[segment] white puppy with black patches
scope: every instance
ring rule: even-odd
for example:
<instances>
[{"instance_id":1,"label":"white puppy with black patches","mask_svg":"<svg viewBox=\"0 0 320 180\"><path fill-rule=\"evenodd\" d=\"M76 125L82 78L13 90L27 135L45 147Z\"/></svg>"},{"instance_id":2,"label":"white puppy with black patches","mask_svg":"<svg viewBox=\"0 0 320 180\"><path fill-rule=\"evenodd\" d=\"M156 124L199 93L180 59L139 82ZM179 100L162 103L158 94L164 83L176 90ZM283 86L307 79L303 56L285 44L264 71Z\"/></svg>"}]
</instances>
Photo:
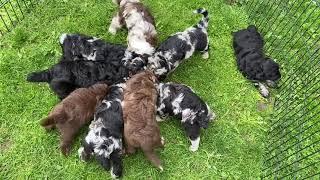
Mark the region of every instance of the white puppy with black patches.
<instances>
[{"instance_id":1,"label":"white puppy with black patches","mask_svg":"<svg viewBox=\"0 0 320 180\"><path fill-rule=\"evenodd\" d=\"M141 55L146 54L151 55L155 51L155 47L157 43L157 34L155 26L155 22L153 17L148 9L138 0L113 0L113 2L119 5L119 11L113 18L111 23L109 27L109 32L116 35L116 31L124 26L128 29L128 50L129 50Z\"/></svg>"},{"instance_id":2,"label":"white puppy with black patches","mask_svg":"<svg viewBox=\"0 0 320 180\"><path fill-rule=\"evenodd\" d=\"M174 116L180 119L181 123L184 128L189 139L191 143L189 150L194 152L198 150L200 142L200 128L206 129L208 126L210 121L214 120L216 115L212 112L209 107L198 95L193 92L191 88L185 85L172 83L160 83L157 88L158 90L157 112L160 117L157 118L158 121L162 121L167 115Z\"/></svg>"}]
</instances>

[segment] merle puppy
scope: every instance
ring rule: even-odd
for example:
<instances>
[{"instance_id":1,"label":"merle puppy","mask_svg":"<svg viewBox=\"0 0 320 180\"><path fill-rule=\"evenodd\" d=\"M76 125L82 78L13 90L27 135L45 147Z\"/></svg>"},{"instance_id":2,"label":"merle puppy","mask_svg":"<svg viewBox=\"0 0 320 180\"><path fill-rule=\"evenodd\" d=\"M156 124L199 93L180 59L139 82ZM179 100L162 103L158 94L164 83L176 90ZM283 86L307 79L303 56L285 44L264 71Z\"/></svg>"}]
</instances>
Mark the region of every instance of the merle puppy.
<instances>
[{"instance_id":1,"label":"merle puppy","mask_svg":"<svg viewBox=\"0 0 320 180\"><path fill-rule=\"evenodd\" d=\"M78 88L84 87L88 87L100 81L104 82L109 85L117 83L124 82L129 76L129 70L121 64L121 61L114 61L110 62L102 61L97 61L80 60L76 61L61 61L48 69L42 71L30 73L27 78L27 81L32 82L45 82L49 83L51 89L57 94L60 99L63 99L67 96L74 90Z\"/></svg>"},{"instance_id":2,"label":"merle puppy","mask_svg":"<svg viewBox=\"0 0 320 180\"><path fill-rule=\"evenodd\" d=\"M181 120L181 123L185 130L191 142L190 151L197 151L199 146L200 140L200 128L207 128L210 120L214 120L215 114L211 111L209 107L198 95L193 92L191 88L185 85L172 83L159 83L157 90L159 94L157 104L157 112L160 117L164 118L168 115L175 116ZM157 118L158 122L163 120L158 117Z\"/></svg>"},{"instance_id":3,"label":"merle puppy","mask_svg":"<svg viewBox=\"0 0 320 180\"><path fill-rule=\"evenodd\" d=\"M62 61L69 61L84 60L101 61L116 62L121 60L124 56L126 49L126 47L122 45L109 43L105 41L98 38L80 34L62 34L60 37L60 44L63 52L63 56Z\"/></svg>"},{"instance_id":4,"label":"merle puppy","mask_svg":"<svg viewBox=\"0 0 320 180\"><path fill-rule=\"evenodd\" d=\"M253 82L259 88L260 94L264 97L269 97L269 92L267 86L271 87L275 87L277 82L281 77L279 66L275 61L265 56L263 50L263 46L264 44L262 36L260 35L255 26L251 25L246 29L240 30L234 33L233 34L233 45L235 52L237 63L238 68L246 78Z\"/></svg>"},{"instance_id":5,"label":"merle puppy","mask_svg":"<svg viewBox=\"0 0 320 180\"><path fill-rule=\"evenodd\" d=\"M96 110L94 119L91 123L89 127L89 131L82 144L83 145L78 149L80 160L87 161L90 157L93 154L105 170L110 170L111 166L111 176L116 179L122 175L122 161L121 156L122 146L123 120L121 102L123 99L123 93L122 84L114 85L111 86L107 95L102 102L102 103Z\"/></svg>"},{"instance_id":6,"label":"merle puppy","mask_svg":"<svg viewBox=\"0 0 320 180\"><path fill-rule=\"evenodd\" d=\"M112 0L115 4L119 5L119 10L113 18L109 28L109 32L115 34L118 29L124 26L128 29L128 38L127 36L128 44L128 50L135 52L140 55L147 54L151 55L154 51L157 43L157 34L155 26L155 22L153 17L148 8L141 3L140 0Z\"/></svg>"},{"instance_id":7,"label":"merle puppy","mask_svg":"<svg viewBox=\"0 0 320 180\"><path fill-rule=\"evenodd\" d=\"M198 13L203 15L202 20L197 24L189 28L182 32L179 32L171 36L163 42L152 56L148 58L148 63L147 68L154 71L154 72L160 80L164 79L167 75L175 69L179 64L183 62L183 60L187 59L193 55L195 51L199 51L203 53L203 58L207 59L209 56L208 52L209 48L209 40L207 31L209 18L207 10L201 8L193 12Z\"/></svg>"}]
</instances>

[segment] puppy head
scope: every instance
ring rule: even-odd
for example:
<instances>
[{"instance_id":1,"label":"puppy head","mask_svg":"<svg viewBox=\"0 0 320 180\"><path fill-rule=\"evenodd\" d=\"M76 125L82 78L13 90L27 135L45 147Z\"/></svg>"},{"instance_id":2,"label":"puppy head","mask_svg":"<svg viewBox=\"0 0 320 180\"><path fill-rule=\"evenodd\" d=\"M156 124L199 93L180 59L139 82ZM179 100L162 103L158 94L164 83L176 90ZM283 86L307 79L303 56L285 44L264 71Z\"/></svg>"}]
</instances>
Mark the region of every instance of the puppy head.
<instances>
[{"instance_id":1,"label":"puppy head","mask_svg":"<svg viewBox=\"0 0 320 180\"><path fill-rule=\"evenodd\" d=\"M256 26L252 25L249 25L247 29L249 32L257 32L257 30Z\"/></svg>"},{"instance_id":2,"label":"puppy head","mask_svg":"<svg viewBox=\"0 0 320 180\"><path fill-rule=\"evenodd\" d=\"M199 116L197 116L197 120L200 126L201 127L205 129L208 128L209 122L214 120L216 116L215 113L211 112L211 111L208 105L206 103L206 110L202 110L199 114Z\"/></svg>"},{"instance_id":3,"label":"puppy head","mask_svg":"<svg viewBox=\"0 0 320 180\"><path fill-rule=\"evenodd\" d=\"M90 87L91 91L95 94L98 101L101 101L105 96L108 90L108 85L103 83L97 83Z\"/></svg>"},{"instance_id":4,"label":"puppy head","mask_svg":"<svg viewBox=\"0 0 320 180\"><path fill-rule=\"evenodd\" d=\"M281 78L281 74L279 69L279 65L271 59L267 58L266 59L262 64L262 68L265 78L265 80L273 81L274 82L280 79Z\"/></svg>"},{"instance_id":5,"label":"puppy head","mask_svg":"<svg viewBox=\"0 0 320 180\"><path fill-rule=\"evenodd\" d=\"M154 83L158 83L158 80L154 73L152 71L146 70L147 71L143 71L145 72L147 77L148 77L148 79Z\"/></svg>"},{"instance_id":6,"label":"puppy head","mask_svg":"<svg viewBox=\"0 0 320 180\"><path fill-rule=\"evenodd\" d=\"M140 56L136 57L129 62L128 61L125 65L129 70L131 74L135 74L142 70L146 69L147 59L145 56Z\"/></svg>"}]
</instances>

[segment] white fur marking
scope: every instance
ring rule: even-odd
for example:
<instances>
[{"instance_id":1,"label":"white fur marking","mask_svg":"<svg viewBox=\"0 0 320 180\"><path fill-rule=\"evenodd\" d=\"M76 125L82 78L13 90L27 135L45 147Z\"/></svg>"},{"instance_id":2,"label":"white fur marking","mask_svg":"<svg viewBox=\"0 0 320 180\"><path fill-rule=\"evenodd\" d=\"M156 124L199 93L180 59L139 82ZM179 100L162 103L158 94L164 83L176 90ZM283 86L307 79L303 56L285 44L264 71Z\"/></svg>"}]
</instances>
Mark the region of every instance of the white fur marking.
<instances>
[{"instance_id":1,"label":"white fur marking","mask_svg":"<svg viewBox=\"0 0 320 180\"><path fill-rule=\"evenodd\" d=\"M266 86L263 84L259 82L258 84L260 93L264 98L265 96L265 98L269 96L269 92Z\"/></svg>"},{"instance_id":2,"label":"white fur marking","mask_svg":"<svg viewBox=\"0 0 320 180\"><path fill-rule=\"evenodd\" d=\"M59 41L61 45L63 44L65 39L67 38L67 34L65 33L64 33L60 36L60 40Z\"/></svg>"},{"instance_id":3,"label":"white fur marking","mask_svg":"<svg viewBox=\"0 0 320 180\"><path fill-rule=\"evenodd\" d=\"M195 140L191 140L190 138L191 146L189 148L190 151L194 152L198 150L200 142L200 137L196 138Z\"/></svg>"}]
</instances>

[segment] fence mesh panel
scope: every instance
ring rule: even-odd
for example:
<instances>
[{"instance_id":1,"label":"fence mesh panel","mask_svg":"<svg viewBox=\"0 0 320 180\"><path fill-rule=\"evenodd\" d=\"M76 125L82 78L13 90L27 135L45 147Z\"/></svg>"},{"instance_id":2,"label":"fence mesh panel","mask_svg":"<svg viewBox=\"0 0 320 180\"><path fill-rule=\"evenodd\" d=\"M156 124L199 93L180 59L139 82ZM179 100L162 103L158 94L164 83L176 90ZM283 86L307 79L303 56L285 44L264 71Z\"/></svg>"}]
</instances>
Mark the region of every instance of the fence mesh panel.
<instances>
[{"instance_id":1,"label":"fence mesh panel","mask_svg":"<svg viewBox=\"0 0 320 180\"><path fill-rule=\"evenodd\" d=\"M20 21L22 21L25 16L30 10L39 1L33 0L0 0L0 37L4 35L6 32L10 32Z\"/></svg>"},{"instance_id":2,"label":"fence mesh panel","mask_svg":"<svg viewBox=\"0 0 320 180\"><path fill-rule=\"evenodd\" d=\"M319 55L320 41L320 2L316 0L251 0L246 2L245 8L247 9L250 21L257 26L260 31L264 36L266 42L265 45L266 54L275 59L281 64L283 76L280 85L274 104L274 112L270 121L270 127L267 136L262 179L305 179L310 178L319 179L320 167L320 70L320 59Z\"/></svg>"}]
</instances>

